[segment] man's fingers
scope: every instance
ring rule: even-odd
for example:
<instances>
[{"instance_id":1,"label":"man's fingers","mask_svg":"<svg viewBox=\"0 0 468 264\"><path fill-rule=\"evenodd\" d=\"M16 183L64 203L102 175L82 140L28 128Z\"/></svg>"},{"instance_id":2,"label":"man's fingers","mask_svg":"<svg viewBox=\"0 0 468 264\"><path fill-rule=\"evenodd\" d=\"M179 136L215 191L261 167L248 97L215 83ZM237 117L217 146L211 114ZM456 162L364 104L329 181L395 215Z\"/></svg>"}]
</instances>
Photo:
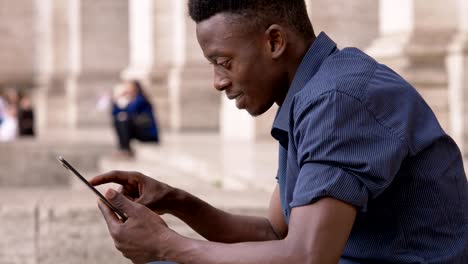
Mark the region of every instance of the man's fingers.
<instances>
[{"instance_id":1,"label":"man's fingers","mask_svg":"<svg viewBox=\"0 0 468 264\"><path fill-rule=\"evenodd\" d=\"M90 183L95 186L99 185L114 182L112 183L117 183L123 185L127 183L128 183L130 176L129 178L128 172L118 171L112 171L96 176L89 180Z\"/></svg>"},{"instance_id":2,"label":"man's fingers","mask_svg":"<svg viewBox=\"0 0 468 264\"><path fill-rule=\"evenodd\" d=\"M120 221L115 214L103 201L99 200L98 201L98 206L106 222L110 233L114 232L113 231L117 226L117 225L121 223Z\"/></svg>"},{"instance_id":3,"label":"man's fingers","mask_svg":"<svg viewBox=\"0 0 468 264\"><path fill-rule=\"evenodd\" d=\"M106 198L108 198L109 202L113 205L118 209L128 216L132 216L136 206L140 206L139 205L130 200L124 195L112 189L109 189L106 193Z\"/></svg>"}]
</instances>

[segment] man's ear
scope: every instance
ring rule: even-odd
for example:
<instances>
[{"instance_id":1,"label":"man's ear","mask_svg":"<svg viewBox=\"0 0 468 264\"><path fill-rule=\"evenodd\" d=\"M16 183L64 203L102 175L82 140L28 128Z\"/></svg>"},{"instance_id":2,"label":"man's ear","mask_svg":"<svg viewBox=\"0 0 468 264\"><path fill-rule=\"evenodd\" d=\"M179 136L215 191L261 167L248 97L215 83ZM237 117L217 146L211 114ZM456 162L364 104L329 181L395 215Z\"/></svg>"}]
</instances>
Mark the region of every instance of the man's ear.
<instances>
[{"instance_id":1,"label":"man's ear","mask_svg":"<svg viewBox=\"0 0 468 264\"><path fill-rule=\"evenodd\" d=\"M273 24L265 31L266 37L268 41L268 47L271 54L272 59L278 59L285 52L287 43L287 37L286 32L283 27L277 24Z\"/></svg>"}]
</instances>

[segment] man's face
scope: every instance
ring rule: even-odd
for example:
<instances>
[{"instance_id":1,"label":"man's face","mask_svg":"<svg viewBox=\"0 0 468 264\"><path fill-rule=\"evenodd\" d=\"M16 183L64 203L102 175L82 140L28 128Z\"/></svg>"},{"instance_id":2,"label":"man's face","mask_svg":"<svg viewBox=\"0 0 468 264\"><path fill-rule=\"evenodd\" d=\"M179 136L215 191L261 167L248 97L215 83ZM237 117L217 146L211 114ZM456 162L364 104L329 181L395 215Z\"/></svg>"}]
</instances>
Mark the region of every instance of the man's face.
<instances>
[{"instance_id":1,"label":"man's face","mask_svg":"<svg viewBox=\"0 0 468 264\"><path fill-rule=\"evenodd\" d=\"M214 69L214 87L220 91L225 91L227 97L232 100L236 100L236 106L240 109L246 109L252 116L257 116L267 111L277 99L278 87L281 83L280 79L281 75L278 66L271 57L270 49L268 45L268 39L264 32L258 32L243 26L242 22L236 23L229 23L233 20L227 19L228 14L219 14L197 24L197 38L205 56L213 65Z\"/></svg>"}]
</instances>

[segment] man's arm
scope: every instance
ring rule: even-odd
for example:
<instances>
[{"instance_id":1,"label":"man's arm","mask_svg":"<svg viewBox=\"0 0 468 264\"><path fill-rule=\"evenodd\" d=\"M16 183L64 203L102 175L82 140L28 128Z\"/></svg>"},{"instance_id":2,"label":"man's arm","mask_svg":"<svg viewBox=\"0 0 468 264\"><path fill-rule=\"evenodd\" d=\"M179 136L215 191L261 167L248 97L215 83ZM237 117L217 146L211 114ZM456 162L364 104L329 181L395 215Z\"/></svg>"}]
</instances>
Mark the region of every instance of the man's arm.
<instances>
[{"instance_id":1,"label":"man's arm","mask_svg":"<svg viewBox=\"0 0 468 264\"><path fill-rule=\"evenodd\" d=\"M277 186L271 198L269 218L244 216L234 215L215 208L207 203L184 191L170 186L137 172L113 171L95 177L90 180L90 184L97 185L105 184L111 182L121 184L121 193L129 199L146 207L159 214L169 213L174 215L184 221L197 232L210 241L226 243L231 243L251 241L263 241L279 239L284 237L287 231L281 211L278 188Z\"/></svg>"},{"instance_id":2,"label":"man's arm","mask_svg":"<svg viewBox=\"0 0 468 264\"><path fill-rule=\"evenodd\" d=\"M278 187L276 186L271 198L268 218L260 217L235 215L218 209L212 206L198 198L186 192L178 190L179 194L177 209L169 212L179 218L205 238L210 241L226 243L234 243L252 241L265 241L281 239L285 237L287 232L287 228L281 210Z\"/></svg>"},{"instance_id":3,"label":"man's arm","mask_svg":"<svg viewBox=\"0 0 468 264\"><path fill-rule=\"evenodd\" d=\"M307 263L334 264L338 263L340 256L348 238L356 216L356 210L353 206L332 198L325 198L313 204L292 209L287 237L281 240L262 242L252 242L233 244L226 244L193 240L180 236L175 233L167 240L168 244L164 247L167 251L163 253L167 259L182 263L206 264L213 263L259 264L264 263L272 264L277 263ZM230 225L225 227L229 229Z\"/></svg>"}]
</instances>

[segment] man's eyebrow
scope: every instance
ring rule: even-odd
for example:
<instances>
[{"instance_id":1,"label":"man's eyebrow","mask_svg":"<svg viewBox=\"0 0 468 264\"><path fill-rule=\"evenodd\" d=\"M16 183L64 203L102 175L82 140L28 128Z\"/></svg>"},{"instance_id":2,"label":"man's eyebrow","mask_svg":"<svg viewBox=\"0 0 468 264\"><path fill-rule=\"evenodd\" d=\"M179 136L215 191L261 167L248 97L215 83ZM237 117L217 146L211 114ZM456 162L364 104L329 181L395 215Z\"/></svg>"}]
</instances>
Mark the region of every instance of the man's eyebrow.
<instances>
[{"instance_id":1,"label":"man's eyebrow","mask_svg":"<svg viewBox=\"0 0 468 264\"><path fill-rule=\"evenodd\" d=\"M220 57L224 57L227 56L222 54L224 54L222 50L218 49L213 49L212 51L211 49L205 57L210 61L213 61Z\"/></svg>"}]
</instances>

